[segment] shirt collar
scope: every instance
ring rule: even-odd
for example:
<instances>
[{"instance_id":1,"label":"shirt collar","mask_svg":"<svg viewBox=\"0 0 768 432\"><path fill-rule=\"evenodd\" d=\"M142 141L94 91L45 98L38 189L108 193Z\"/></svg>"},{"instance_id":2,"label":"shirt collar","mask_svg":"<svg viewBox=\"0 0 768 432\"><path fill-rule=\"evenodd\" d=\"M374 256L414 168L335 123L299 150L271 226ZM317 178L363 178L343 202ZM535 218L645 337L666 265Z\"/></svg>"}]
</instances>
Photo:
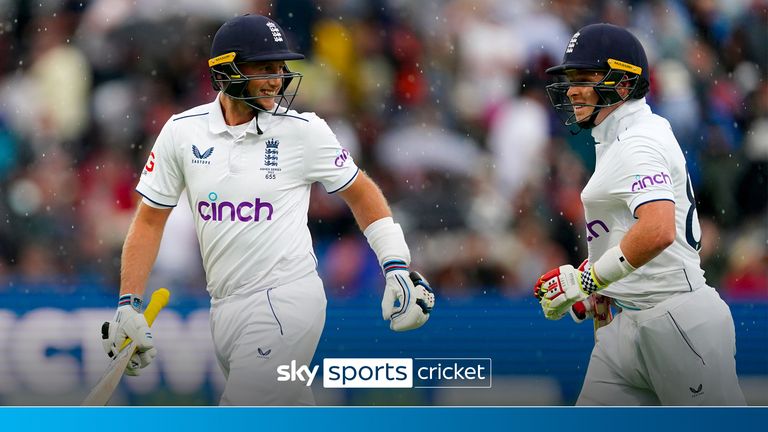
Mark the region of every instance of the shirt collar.
<instances>
[{"instance_id":1,"label":"shirt collar","mask_svg":"<svg viewBox=\"0 0 768 432\"><path fill-rule=\"evenodd\" d=\"M209 129L211 133L215 134L219 134L228 131L224 118L220 102L221 93L218 93L214 101L210 104L209 113Z\"/></svg>"},{"instance_id":2,"label":"shirt collar","mask_svg":"<svg viewBox=\"0 0 768 432\"><path fill-rule=\"evenodd\" d=\"M594 127L591 132L595 140L596 144L609 144L616 140L619 135L633 124L639 116L651 113L650 107L646 104L645 98L638 100L630 100L624 103L604 119L602 123Z\"/></svg>"},{"instance_id":3,"label":"shirt collar","mask_svg":"<svg viewBox=\"0 0 768 432\"><path fill-rule=\"evenodd\" d=\"M226 123L224 117L220 101L222 94L218 93L215 100L210 104L209 111L209 129L211 133L218 134L228 132L228 128ZM260 113L258 118L259 126L263 132L265 131L271 123L273 115L268 113ZM246 131L247 133L258 134L255 118L251 120L251 121Z\"/></svg>"}]
</instances>

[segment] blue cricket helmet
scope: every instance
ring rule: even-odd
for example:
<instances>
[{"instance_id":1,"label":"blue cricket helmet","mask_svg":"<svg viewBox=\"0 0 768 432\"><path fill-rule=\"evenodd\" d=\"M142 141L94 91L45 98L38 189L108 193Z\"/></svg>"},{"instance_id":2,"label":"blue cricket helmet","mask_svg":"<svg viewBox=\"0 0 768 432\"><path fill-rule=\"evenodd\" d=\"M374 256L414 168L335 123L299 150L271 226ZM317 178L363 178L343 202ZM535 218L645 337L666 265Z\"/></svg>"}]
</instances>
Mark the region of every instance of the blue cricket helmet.
<instances>
[{"instance_id":1,"label":"blue cricket helmet","mask_svg":"<svg viewBox=\"0 0 768 432\"><path fill-rule=\"evenodd\" d=\"M211 49L211 59L234 52L237 56L236 61L241 62L286 60L296 60L305 59L304 55L291 51L287 43L285 33L276 22L265 16L249 14L233 18L223 24L214 37Z\"/></svg>"},{"instance_id":2,"label":"blue cricket helmet","mask_svg":"<svg viewBox=\"0 0 768 432\"><path fill-rule=\"evenodd\" d=\"M628 99L642 99L649 91L650 77L647 57L640 41L628 30L611 24L600 23L585 26L576 32L570 40L561 63L546 70L548 74L563 76L570 70L584 70L605 71L605 77L598 83L583 83L559 82L547 86L547 92L555 109L568 114L567 125L577 124L573 110L573 106L567 96L568 88L574 85L594 87L601 100L595 107L594 113L590 119L577 123L581 128L588 129L594 126L594 121L600 109L620 103ZM623 95L619 93L619 89L627 90Z\"/></svg>"},{"instance_id":3,"label":"blue cricket helmet","mask_svg":"<svg viewBox=\"0 0 768 432\"><path fill-rule=\"evenodd\" d=\"M230 19L222 25L214 36L211 48L211 54L208 64L210 70L213 88L224 93L233 98L243 101L256 110L266 111L254 101L264 96L249 96L246 84L251 80L281 78L283 83L280 93L281 99L276 106L275 111L282 106L287 112L297 92L302 75L284 67L283 73L268 75L245 75L238 69L237 64L247 62L284 61L305 59L304 55L293 51L288 46L285 33L276 22L265 16L247 14ZM286 91L294 78L298 78L297 84L292 91Z\"/></svg>"}]
</instances>

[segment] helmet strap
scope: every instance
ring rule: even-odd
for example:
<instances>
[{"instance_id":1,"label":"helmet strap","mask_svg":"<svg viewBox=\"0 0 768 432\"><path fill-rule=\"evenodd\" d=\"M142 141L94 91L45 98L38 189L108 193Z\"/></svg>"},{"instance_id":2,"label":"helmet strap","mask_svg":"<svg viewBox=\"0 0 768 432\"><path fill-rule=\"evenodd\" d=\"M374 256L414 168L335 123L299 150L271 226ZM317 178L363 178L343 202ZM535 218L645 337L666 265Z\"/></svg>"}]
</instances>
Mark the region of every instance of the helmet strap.
<instances>
[{"instance_id":1,"label":"helmet strap","mask_svg":"<svg viewBox=\"0 0 768 432\"><path fill-rule=\"evenodd\" d=\"M256 125L258 135L263 135L263 132L260 127L259 124L258 119L259 121L259 112L257 109L254 113L254 117Z\"/></svg>"}]
</instances>

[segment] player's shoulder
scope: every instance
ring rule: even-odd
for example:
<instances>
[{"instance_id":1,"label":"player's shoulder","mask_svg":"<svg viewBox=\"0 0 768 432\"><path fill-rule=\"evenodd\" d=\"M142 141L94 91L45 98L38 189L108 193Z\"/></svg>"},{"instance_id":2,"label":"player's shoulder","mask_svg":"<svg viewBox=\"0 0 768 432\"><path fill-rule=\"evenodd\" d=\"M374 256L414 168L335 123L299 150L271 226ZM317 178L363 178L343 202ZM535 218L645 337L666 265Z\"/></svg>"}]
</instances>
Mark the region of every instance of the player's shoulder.
<instances>
[{"instance_id":1,"label":"player's shoulder","mask_svg":"<svg viewBox=\"0 0 768 432\"><path fill-rule=\"evenodd\" d=\"M671 135L673 136L671 125L666 119L652 112L646 104L643 109L639 112L631 117L631 124L619 134L619 138L625 140L634 139L645 140L649 139L651 140L666 139Z\"/></svg>"},{"instance_id":2,"label":"player's shoulder","mask_svg":"<svg viewBox=\"0 0 768 432\"><path fill-rule=\"evenodd\" d=\"M331 130L330 129L325 120L314 112L299 112L295 110L290 110L287 112L279 115L283 120L284 124L288 125L293 128L297 128L306 133L317 133Z\"/></svg>"},{"instance_id":3,"label":"player's shoulder","mask_svg":"<svg viewBox=\"0 0 768 432\"><path fill-rule=\"evenodd\" d=\"M649 112L638 119L629 127L620 133L618 138L626 147L651 147L660 149L672 145L677 146L677 142L669 122L664 118L656 114Z\"/></svg>"},{"instance_id":4,"label":"player's shoulder","mask_svg":"<svg viewBox=\"0 0 768 432\"><path fill-rule=\"evenodd\" d=\"M278 114L278 116L284 119L289 122L294 122L298 124L303 124L308 126L324 121L314 112L301 112L291 109L284 113Z\"/></svg>"},{"instance_id":5,"label":"player's shoulder","mask_svg":"<svg viewBox=\"0 0 768 432\"><path fill-rule=\"evenodd\" d=\"M192 121L198 121L203 120L207 121L211 111L212 103L206 103L189 109L180 113L172 115L170 119L169 118L169 123L180 123L178 122L186 123Z\"/></svg>"}]
</instances>

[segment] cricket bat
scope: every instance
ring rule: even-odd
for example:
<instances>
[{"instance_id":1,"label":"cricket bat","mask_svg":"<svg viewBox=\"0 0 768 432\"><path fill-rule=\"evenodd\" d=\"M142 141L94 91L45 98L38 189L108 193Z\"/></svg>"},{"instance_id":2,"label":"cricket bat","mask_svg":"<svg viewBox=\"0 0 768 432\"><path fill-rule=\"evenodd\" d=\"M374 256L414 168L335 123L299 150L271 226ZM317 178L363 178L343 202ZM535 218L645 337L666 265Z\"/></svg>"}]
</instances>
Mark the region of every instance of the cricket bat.
<instances>
[{"instance_id":1,"label":"cricket bat","mask_svg":"<svg viewBox=\"0 0 768 432\"><path fill-rule=\"evenodd\" d=\"M593 321L595 342L597 343L597 331L598 329L607 325L612 321L613 317L610 305L611 303L610 298L597 294L593 294L587 299L573 305L573 313L580 319L584 319L591 314Z\"/></svg>"},{"instance_id":2,"label":"cricket bat","mask_svg":"<svg viewBox=\"0 0 768 432\"><path fill-rule=\"evenodd\" d=\"M136 349L135 343L128 338L124 343L118 355L112 360L101 378L82 403L81 406L105 406L110 399L114 391L117 387L129 361ZM169 300L170 294L168 290L164 288L160 288L153 293L144 315L150 327L161 310L165 307Z\"/></svg>"}]
</instances>

